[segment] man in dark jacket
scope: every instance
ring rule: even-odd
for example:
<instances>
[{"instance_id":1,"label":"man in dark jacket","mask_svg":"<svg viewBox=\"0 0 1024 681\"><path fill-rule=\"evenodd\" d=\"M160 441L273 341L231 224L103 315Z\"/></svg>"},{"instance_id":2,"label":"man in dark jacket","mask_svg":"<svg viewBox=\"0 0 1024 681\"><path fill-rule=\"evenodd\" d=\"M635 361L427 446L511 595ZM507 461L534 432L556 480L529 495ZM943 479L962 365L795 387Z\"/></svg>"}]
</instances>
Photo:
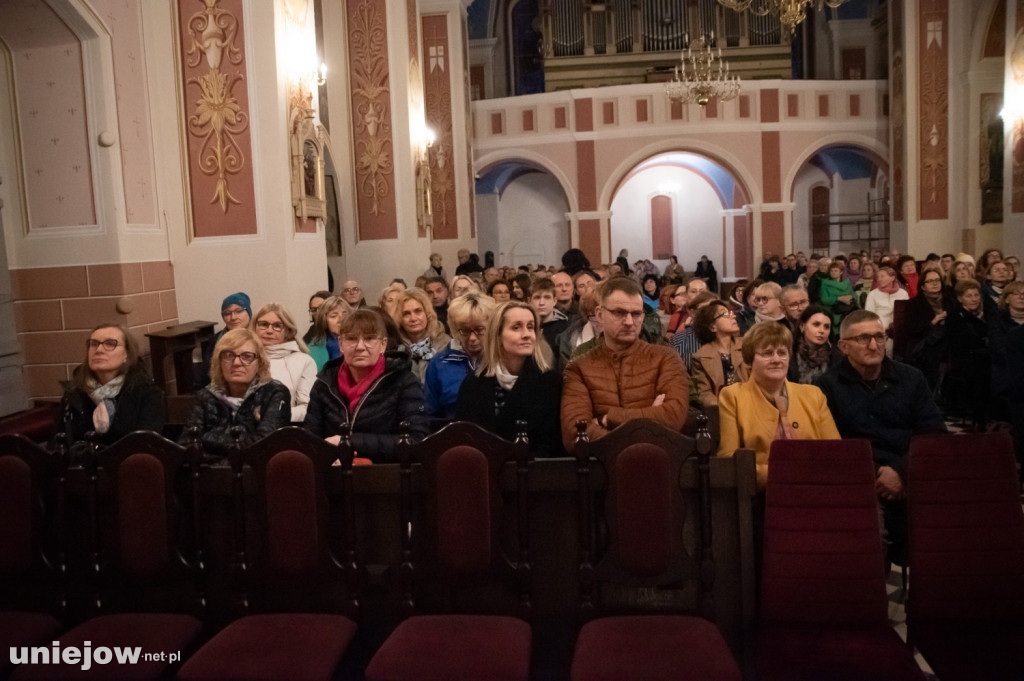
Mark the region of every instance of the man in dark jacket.
<instances>
[{"instance_id":1,"label":"man in dark jacket","mask_svg":"<svg viewBox=\"0 0 1024 681\"><path fill-rule=\"evenodd\" d=\"M906 462L911 436L921 433L945 432L946 428L923 373L913 367L888 359L885 355L885 333L880 319L872 312L857 309L842 321L839 344L845 358L815 382L823 392L842 438L864 438L870 440L876 468L875 491L883 506L890 561L904 565L906 545Z\"/></svg>"}]
</instances>

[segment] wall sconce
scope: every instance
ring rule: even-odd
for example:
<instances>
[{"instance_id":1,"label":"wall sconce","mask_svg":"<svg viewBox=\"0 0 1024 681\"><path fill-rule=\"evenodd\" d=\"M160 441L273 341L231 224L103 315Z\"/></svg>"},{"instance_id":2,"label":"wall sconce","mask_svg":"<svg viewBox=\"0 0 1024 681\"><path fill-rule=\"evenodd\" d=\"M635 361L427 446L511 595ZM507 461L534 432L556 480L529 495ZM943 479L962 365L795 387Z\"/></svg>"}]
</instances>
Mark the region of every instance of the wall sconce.
<instances>
[{"instance_id":1,"label":"wall sconce","mask_svg":"<svg viewBox=\"0 0 1024 681\"><path fill-rule=\"evenodd\" d=\"M421 231L424 235L432 229L431 169L430 164L430 151L435 139L435 132L424 125L417 149L416 166L417 222Z\"/></svg>"},{"instance_id":2,"label":"wall sconce","mask_svg":"<svg viewBox=\"0 0 1024 681\"><path fill-rule=\"evenodd\" d=\"M326 65L321 64L319 71L311 71L295 79L289 86L288 104L289 122L289 142L291 165L291 180L293 203L296 216L303 219L326 217L326 207L324 177L324 147L326 132L316 119L313 101L313 87L326 84Z\"/></svg>"}]
</instances>

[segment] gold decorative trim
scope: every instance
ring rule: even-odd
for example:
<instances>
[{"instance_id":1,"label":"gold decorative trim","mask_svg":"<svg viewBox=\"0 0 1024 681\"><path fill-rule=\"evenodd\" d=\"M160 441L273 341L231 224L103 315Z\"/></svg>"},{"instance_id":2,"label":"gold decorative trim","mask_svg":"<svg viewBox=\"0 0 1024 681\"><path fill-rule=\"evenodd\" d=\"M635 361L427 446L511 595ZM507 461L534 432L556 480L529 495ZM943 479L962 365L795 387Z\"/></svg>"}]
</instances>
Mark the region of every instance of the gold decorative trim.
<instances>
[{"instance_id":1,"label":"gold decorative trim","mask_svg":"<svg viewBox=\"0 0 1024 681\"><path fill-rule=\"evenodd\" d=\"M369 214L376 216L386 213L381 200L390 195L391 189L388 178L394 171L388 107L389 88L386 55L386 29L383 18L370 0L361 0L356 8L354 20L350 26L350 37L354 59L352 65L352 93L354 108L354 126L356 133L355 165L358 189L361 195L370 201Z\"/></svg>"}]
</instances>

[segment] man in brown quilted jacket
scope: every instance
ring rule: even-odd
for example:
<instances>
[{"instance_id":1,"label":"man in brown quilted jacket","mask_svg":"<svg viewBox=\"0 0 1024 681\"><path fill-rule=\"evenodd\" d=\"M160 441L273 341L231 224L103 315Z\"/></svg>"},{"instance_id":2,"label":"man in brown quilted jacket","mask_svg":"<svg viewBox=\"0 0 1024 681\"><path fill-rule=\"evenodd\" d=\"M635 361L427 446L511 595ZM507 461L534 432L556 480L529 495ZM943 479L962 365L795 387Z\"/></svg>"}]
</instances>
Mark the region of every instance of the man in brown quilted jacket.
<instances>
[{"instance_id":1,"label":"man in brown quilted jacket","mask_svg":"<svg viewBox=\"0 0 1024 681\"><path fill-rule=\"evenodd\" d=\"M568 452L573 451L576 435L576 421L587 421L587 433L591 441L599 438L615 427L632 419L650 418L674 430L681 430L687 417L689 384L684 364L672 348L648 344L639 337L644 316L640 286L632 279L616 277L603 284L601 303L596 312L598 320L603 328L603 336L592 350L567 366L564 374L561 413L563 443Z\"/></svg>"}]
</instances>

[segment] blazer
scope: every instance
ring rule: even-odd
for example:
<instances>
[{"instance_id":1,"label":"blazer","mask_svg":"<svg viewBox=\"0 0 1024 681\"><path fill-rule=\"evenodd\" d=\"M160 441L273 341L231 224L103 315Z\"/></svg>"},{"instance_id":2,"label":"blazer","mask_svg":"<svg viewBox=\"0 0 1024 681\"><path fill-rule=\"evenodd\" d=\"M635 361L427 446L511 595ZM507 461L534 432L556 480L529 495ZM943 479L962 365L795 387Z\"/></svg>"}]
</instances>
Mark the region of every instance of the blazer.
<instances>
[{"instance_id":1,"label":"blazer","mask_svg":"<svg viewBox=\"0 0 1024 681\"><path fill-rule=\"evenodd\" d=\"M766 485L770 445L778 436L779 412L773 403L769 402L753 379L723 388L719 394L720 434L719 456L733 456L737 448L753 449L756 454L757 482L760 489ZM828 406L825 395L817 386L792 383L786 380L786 389L789 396L788 418L798 438L818 440L841 438Z\"/></svg>"},{"instance_id":2,"label":"blazer","mask_svg":"<svg viewBox=\"0 0 1024 681\"><path fill-rule=\"evenodd\" d=\"M719 352L711 343L700 346L697 352L692 355L690 371L696 386L701 406L712 406L718 404L718 394L724 386L725 377ZM749 366L745 364L742 355L742 346L741 339L737 339L731 352L731 360L735 371L737 382L745 382L749 376Z\"/></svg>"}]
</instances>

